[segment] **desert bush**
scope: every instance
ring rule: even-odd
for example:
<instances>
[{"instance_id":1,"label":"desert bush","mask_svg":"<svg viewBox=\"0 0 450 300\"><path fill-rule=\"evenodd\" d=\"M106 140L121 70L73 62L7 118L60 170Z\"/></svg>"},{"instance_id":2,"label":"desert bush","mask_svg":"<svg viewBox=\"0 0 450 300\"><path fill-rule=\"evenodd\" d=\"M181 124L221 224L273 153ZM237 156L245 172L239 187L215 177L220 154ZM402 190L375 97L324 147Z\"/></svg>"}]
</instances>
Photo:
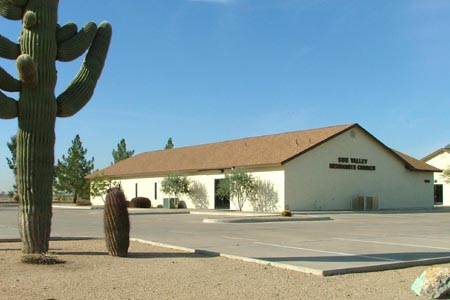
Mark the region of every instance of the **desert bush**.
<instances>
[{"instance_id":1,"label":"desert bush","mask_svg":"<svg viewBox=\"0 0 450 300\"><path fill-rule=\"evenodd\" d=\"M180 209L186 209L187 207L186 203L184 202L186 201L179 201L178 204L177 208Z\"/></svg>"},{"instance_id":2,"label":"desert bush","mask_svg":"<svg viewBox=\"0 0 450 300\"><path fill-rule=\"evenodd\" d=\"M145 197L135 197L137 198L133 198L130 202L130 206L128 207L135 208L149 208L151 207L151 203L150 199L149 199Z\"/></svg>"},{"instance_id":3,"label":"desert bush","mask_svg":"<svg viewBox=\"0 0 450 300\"><path fill-rule=\"evenodd\" d=\"M43 253L44 254L28 254L23 256L21 260L24 263L30 264L45 265L46 265L62 264L66 262L54 256Z\"/></svg>"},{"instance_id":4,"label":"desert bush","mask_svg":"<svg viewBox=\"0 0 450 300\"><path fill-rule=\"evenodd\" d=\"M280 215L283 217L290 217L292 216L292 212L289 210L283 210Z\"/></svg>"},{"instance_id":5,"label":"desert bush","mask_svg":"<svg viewBox=\"0 0 450 300\"><path fill-rule=\"evenodd\" d=\"M15 202L19 202L19 196L20 198L19 194L15 194L13 198L13 199Z\"/></svg>"},{"instance_id":6,"label":"desert bush","mask_svg":"<svg viewBox=\"0 0 450 300\"><path fill-rule=\"evenodd\" d=\"M206 209L208 208L209 201L208 200L208 192L205 185L202 183L196 181L192 181L189 187L189 196L195 208L199 208Z\"/></svg>"},{"instance_id":7,"label":"desert bush","mask_svg":"<svg viewBox=\"0 0 450 300\"><path fill-rule=\"evenodd\" d=\"M89 201L91 200L80 199L77 199L76 202L76 206L90 206L93 204Z\"/></svg>"},{"instance_id":8,"label":"desert bush","mask_svg":"<svg viewBox=\"0 0 450 300\"><path fill-rule=\"evenodd\" d=\"M277 211L279 199L277 191L276 191L273 183L267 180L255 179L254 185L255 189L251 196L250 195L249 200L255 211L260 212L272 212Z\"/></svg>"},{"instance_id":9,"label":"desert bush","mask_svg":"<svg viewBox=\"0 0 450 300\"><path fill-rule=\"evenodd\" d=\"M163 208L163 205L159 204L158 206L157 204L157 208Z\"/></svg>"}]
</instances>

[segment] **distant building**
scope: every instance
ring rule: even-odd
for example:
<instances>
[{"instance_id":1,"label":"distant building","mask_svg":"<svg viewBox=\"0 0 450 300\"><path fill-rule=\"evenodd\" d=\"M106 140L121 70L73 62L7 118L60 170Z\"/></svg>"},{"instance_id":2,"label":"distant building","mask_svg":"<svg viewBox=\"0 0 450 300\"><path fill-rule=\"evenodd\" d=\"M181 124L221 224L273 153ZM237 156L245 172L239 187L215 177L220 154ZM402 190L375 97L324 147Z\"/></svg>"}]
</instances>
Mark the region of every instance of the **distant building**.
<instances>
[{"instance_id":1,"label":"distant building","mask_svg":"<svg viewBox=\"0 0 450 300\"><path fill-rule=\"evenodd\" d=\"M256 178L266 183L267 193L270 199L263 199L274 205L270 210L279 211L284 209L299 210L364 210L389 209L432 208L434 203L433 172L439 172L436 168L386 146L358 124L352 124L247 138L209 144L142 153L115 164L88 176L90 178L101 174L110 176L119 181L128 199L140 196L151 198L152 206L167 205L167 196L160 191L161 182L167 175L176 173L187 177L194 183L195 191L193 198L182 199L189 208L228 209L236 209L230 199L220 199L216 194L218 184L231 169L241 168L250 173ZM248 201L242 210L251 211L256 208ZM93 204L103 204L101 198L92 199Z\"/></svg>"},{"instance_id":2,"label":"distant building","mask_svg":"<svg viewBox=\"0 0 450 300\"><path fill-rule=\"evenodd\" d=\"M441 172L435 172L434 175L434 200L435 204L440 205L450 205L450 184L446 182ZM422 161L426 162L426 163L442 170L450 168L450 148L441 148L423 158Z\"/></svg>"}]
</instances>

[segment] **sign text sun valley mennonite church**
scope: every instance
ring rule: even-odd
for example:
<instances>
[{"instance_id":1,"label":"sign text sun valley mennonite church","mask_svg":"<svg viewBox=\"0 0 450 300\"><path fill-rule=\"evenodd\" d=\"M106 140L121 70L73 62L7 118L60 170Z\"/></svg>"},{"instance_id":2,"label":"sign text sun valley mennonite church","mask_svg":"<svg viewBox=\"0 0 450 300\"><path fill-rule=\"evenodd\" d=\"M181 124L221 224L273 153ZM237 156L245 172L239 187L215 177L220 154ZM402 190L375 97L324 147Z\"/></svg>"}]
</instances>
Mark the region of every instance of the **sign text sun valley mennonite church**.
<instances>
[{"instance_id":1,"label":"sign text sun valley mennonite church","mask_svg":"<svg viewBox=\"0 0 450 300\"><path fill-rule=\"evenodd\" d=\"M377 169L374 165L368 165L368 159L359 158L339 157L338 158L338 163L331 163L329 164L329 168L334 169L355 170L374 171Z\"/></svg>"}]
</instances>

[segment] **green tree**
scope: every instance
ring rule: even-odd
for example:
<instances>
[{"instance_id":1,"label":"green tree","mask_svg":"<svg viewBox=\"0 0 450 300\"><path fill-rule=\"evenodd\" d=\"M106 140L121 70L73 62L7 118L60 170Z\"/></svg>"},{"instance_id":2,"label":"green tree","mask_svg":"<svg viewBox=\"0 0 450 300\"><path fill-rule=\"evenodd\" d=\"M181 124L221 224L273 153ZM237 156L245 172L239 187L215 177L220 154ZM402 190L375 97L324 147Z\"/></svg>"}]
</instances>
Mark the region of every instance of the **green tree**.
<instances>
[{"instance_id":1,"label":"green tree","mask_svg":"<svg viewBox=\"0 0 450 300\"><path fill-rule=\"evenodd\" d=\"M126 159L133 156L134 154L134 150L127 150L127 148L126 143L124 138L122 138L120 142L117 145L117 150L113 149L112 154L114 160L112 164L118 163L118 162Z\"/></svg>"},{"instance_id":2,"label":"green tree","mask_svg":"<svg viewBox=\"0 0 450 300\"><path fill-rule=\"evenodd\" d=\"M443 176L446 183L450 183L450 167L447 167L449 168L443 170L442 175Z\"/></svg>"},{"instance_id":3,"label":"green tree","mask_svg":"<svg viewBox=\"0 0 450 300\"><path fill-rule=\"evenodd\" d=\"M75 138L72 142L72 146L68 150L67 158L64 154L62 160L58 160L55 170L56 176L56 181L55 188L59 191L69 193L73 195L74 204L79 197L87 199L89 196L89 183L84 177L91 173L94 168L94 158L88 161L85 157L87 150L83 146L79 135L77 134Z\"/></svg>"},{"instance_id":4,"label":"green tree","mask_svg":"<svg viewBox=\"0 0 450 300\"><path fill-rule=\"evenodd\" d=\"M8 148L11 153L11 158L6 157L7 163L9 168L13 171L14 179L13 189L14 193L17 193L17 186L16 182L17 172L16 155L17 147L17 140L16 135L15 135L10 138L10 142L6 143Z\"/></svg>"},{"instance_id":5,"label":"green tree","mask_svg":"<svg viewBox=\"0 0 450 300\"><path fill-rule=\"evenodd\" d=\"M0 35L0 57L16 62L18 77L16 78L0 67L0 119L17 119L18 126L17 139L17 188L20 195L19 216L19 231L23 245L22 252L27 253L44 253L48 251L51 227L52 207L55 132L56 118L72 117L85 106L91 98L101 74L107 54L112 34L112 26L105 21L98 26L89 21L80 31L75 23L58 24L58 0L0 0L0 15L11 21L21 21L22 26L18 43ZM86 52L87 53L78 73L62 93L56 96L55 89L57 82L57 61L64 62L74 61ZM4 92L18 93L18 97L7 96ZM82 7L86 12L90 9Z\"/></svg>"},{"instance_id":6,"label":"green tree","mask_svg":"<svg viewBox=\"0 0 450 300\"><path fill-rule=\"evenodd\" d=\"M224 180L221 181L218 187L217 194L220 197L227 197L229 196L234 205L241 211L245 203L250 197L256 188L255 180L252 175L246 172L241 169L233 169L230 173L226 174Z\"/></svg>"},{"instance_id":7,"label":"green tree","mask_svg":"<svg viewBox=\"0 0 450 300\"><path fill-rule=\"evenodd\" d=\"M171 137L170 136L165 146L165 150L174 148L174 145Z\"/></svg>"},{"instance_id":8,"label":"green tree","mask_svg":"<svg viewBox=\"0 0 450 300\"><path fill-rule=\"evenodd\" d=\"M90 193L91 197L101 197L102 201L105 202L105 197L107 193L110 188L117 187L118 183L111 178L111 177L102 174L97 176L96 176L89 181L90 185Z\"/></svg>"},{"instance_id":9,"label":"green tree","mask_svg":"<svg viewBox=\"0 0 450 300\"><path fill-rule=\"evenodd\" d=\"M184 195L189 195L189 187L191 183L189 179L188 178L184 176L180 176L176 174L170 174L162 180L161 185L161 191L166 194L171 195L173 195L176 199L176 203L174 203L175 207L178 207L178 202L181 196Z\"/></svg>"}]
</instances>

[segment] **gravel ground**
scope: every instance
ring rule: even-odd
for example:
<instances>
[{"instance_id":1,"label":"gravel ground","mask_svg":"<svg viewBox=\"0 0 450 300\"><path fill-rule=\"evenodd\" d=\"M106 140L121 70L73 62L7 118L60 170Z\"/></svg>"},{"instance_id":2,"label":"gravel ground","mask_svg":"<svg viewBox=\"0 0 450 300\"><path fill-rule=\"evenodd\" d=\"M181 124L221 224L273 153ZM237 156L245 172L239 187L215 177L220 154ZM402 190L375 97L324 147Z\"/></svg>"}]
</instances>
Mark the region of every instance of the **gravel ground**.
<instances>
[{"instance_id":1,"label":"gravel ground","mask_svg":"<svg viewBox=\"0 0 450 300\"><path fill-rule=\"evenodd\" d=\"M417 267L390 271L323 277L225 258L204 256L133 242L130 246L130 254L128 258L108 257L103 240L85 240L83 241L54 241L50 243L51 252L67 263L58 265L30 265L21 263L21 243L0 243L0 299L30 299L51 300L74 299L277 299L416 299L426 299L414 295L410 288L414 280L427 267Z\"/></svg>"}]
</instances>

